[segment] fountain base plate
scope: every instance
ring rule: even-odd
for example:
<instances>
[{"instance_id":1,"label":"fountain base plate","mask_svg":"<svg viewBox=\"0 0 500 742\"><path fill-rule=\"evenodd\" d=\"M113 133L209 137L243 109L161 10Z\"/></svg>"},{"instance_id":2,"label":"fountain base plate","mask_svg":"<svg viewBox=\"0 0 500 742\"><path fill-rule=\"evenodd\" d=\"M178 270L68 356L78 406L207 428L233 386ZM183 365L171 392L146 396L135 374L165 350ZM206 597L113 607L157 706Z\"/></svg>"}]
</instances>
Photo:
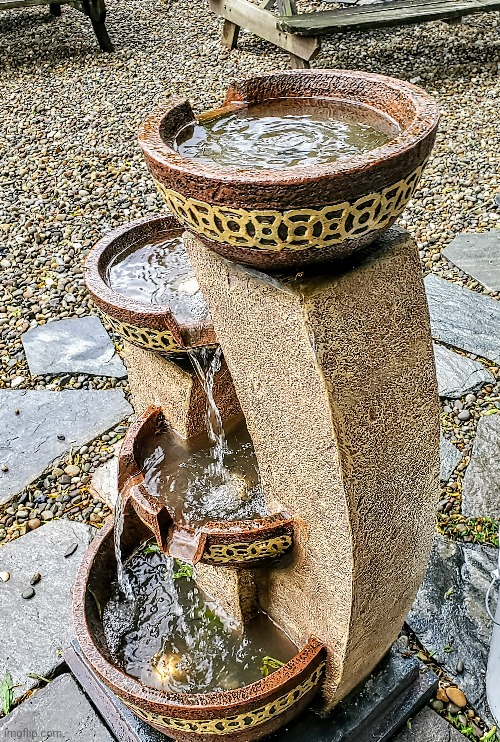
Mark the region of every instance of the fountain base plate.
<instances>
[{"instance_id":1,"label":"fountain base plate","mask_svg":"<svg viewBox=\"0 0 500 742\"><path fill-rule=\"evenodd\" d=\"M308 742L313 739L317 742L388 742L428 701L437 689L438 678L414 657L405 657L400 646L396 643L370 676L336 707L328 718L322 718L310 709L296 720L268 738L274 742ZM71 671L118 742L166 742L170 739L133 715L96 676L84 658L77 643L75 639L63 656Z\"/></svg>"}]
</instances>

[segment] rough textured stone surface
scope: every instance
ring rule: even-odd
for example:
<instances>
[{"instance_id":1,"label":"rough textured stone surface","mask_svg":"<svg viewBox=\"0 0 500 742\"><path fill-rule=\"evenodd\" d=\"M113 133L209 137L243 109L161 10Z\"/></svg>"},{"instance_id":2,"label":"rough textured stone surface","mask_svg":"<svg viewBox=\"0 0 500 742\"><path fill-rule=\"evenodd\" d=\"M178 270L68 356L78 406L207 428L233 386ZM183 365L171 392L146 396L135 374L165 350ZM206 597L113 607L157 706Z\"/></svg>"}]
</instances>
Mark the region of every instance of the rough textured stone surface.
<instances>
[{"instance_id":1,"label":"rough textured stone surface","mask_svg":"<svg viewBox=\"0 0 500 742\"><path fill-rule=\"evenodd\" d=\"M424 280L430 314L432 335L439 341L486 358L497 363L500 362L500 303L488 297L434 275L428 275Z\"/></svg>"},{"instance_id":2,"label":"rough textured stone surface","mask_svg":"<svg viewBox=\"0 0 500 742\"><path fill-rule=\"evenodd\" d=\"M59 320L35 327L21 336L30 372L33 376L40 375L66 373L81 373L122 378L127 376L126 369L116 352L114 345L97 316L87 316L80 318Z\"/></svg>"},{"instance_id":3,"label":"rough textured stone surface","mask_svg":"<svg viewBox=\"0 0 500 742\"><path fill-rule=\"evenodd\" d=\"M394 742L465 742L466 737L459 732L442 717L434 711L428 707L420 711L416 717L411 720L411 729L406 729L394 738Z\"/></svg>"},{"instance_id":4,"label":"rough textured stone surface","mask_svg":"<svg viewBox=\"0 0 500 742\"><path fill-rule=\"evenodd\" d=\"M425 578L408 618L408 623L427 651L434 652L438 662L443 664L445 671L459 686L480 715L489 723L493 722L486 700L485 687L485 677L492 624L485 609L485 594L491 579L490 574L496 566L496 552L493 548L451 542L440 536L435 536L431 557ZM455 671L459 661L465 663L462 675ZM451 647L452 651L445 651L445 647Z\"/></svg>"},{"instance_id":5,"label":"rough textured stone surface","mask_svg":"<svg viewBox=\"0 0 500 742\"><path fill-rule=\"evenodd\" d=\"M49 465L72 447L80 447L118 423L133 412L121 389L100 391L80 390L56 392L25 390L2 390L0 394L0 465L8 466L8 471L0 471L0 504L7 501L42 473Z\"/></svg>"},{"instance_id":6,"label":"rough textured stone surface","mask_svg":"<svg viewBox=\"0 0 500 742\"><path fill-rule=\"evenodd\" d=\"M484 516L500 520L500 414L480 418L473 447L471 459L464 476L462 494L462 511L464 515L476 517Z\"/></svg>"},{"instance_id":7,"label":"rough textured stone surface","mask_svg":"<svg viewBox=\"0 0 500 742\"><path fill-rule=\"evenodd\" d=\"M214 565L199 563L196 568L196 583L209 595L240 625L251 619L255 614L258 608L258 602L256 590L256 584L251 570L238 570L231 568L221 568Z\"/></svg>"},{"instance_id":8,"label":"rough textured stone surface","mask_svg":"<svg viewBox=\"0 0 500 742\"><path fill-rule=\"evenodd\" d=\"M96 496L103 500L107 504L109 508L113 510L118 496L118 454L121 446L117 445L115 449L116 455L97 468L91 479L91 487Z\"/></svg>"},{"instance_id":9,"label":"rough textured stone surface","mask_svg":"<svg viewBox=\"0 0 500 742\"><path fill-rule=\"evenodd\" d=\"M160 405L169 424L184 438L194 436L206 431L206 396L188 359L181 361L168 360L157 354L125 342L124 347L124 356L127 367L133 405L137 414L141 414L151 405ZM229 371L224 363L214 382L214 398L224 420L241 412Z\"/></svg>"},{"instance_id":10,"label":"rough textured stone surface","mask_svg":"<svg viewBox=\"0 0 500 742\"><path fill-rule=\"evenodd\" d=\"M423 577L434 530L434 509L438 494L439 458L438 395L426 305L416 245L402 230L393 230L350 271L343 273L333 266L322 266L318 280L280 279L225 261L185 235L188 252L211 313L255 447L268 506L284 508L297 518L294 564L270 572L268 590L259 590L262 604L299 644L309 632L319 637L329 648L328 676L324 689L328 707L340 700L370 672L394 641Z\"/></svg>"},{"instance_id":11,"label":"rough textured stone surface","mask_svg":"<svg viewBox=\"0 0 500 742\"><path fill-rule=\"evenodd\" d=\"M439 396L449 398L458 398L479 389L486 383L490 382L495 383L494 377L481 363L474 361L443 346L434 345L434 350Z\"/></svg>"},{"instance_id":12,"label":"rough textured stone surface","mask_svg":"<svg viewBox=\"0 0 500 742\"><path fill-rule=\"evenodd\" d=\"M447 439L441 434L440 439L440 480L447 482L460 461L462 457L462 453Z\"/></svg>"},{"instance_id":13,"label":"rough textured stone surface","mask_svg":"<svg viewBox=\"0 0 500 742\"><path fill-rule=\"evenodd\" d=\"M8 571L11 576L8 582L0 584L0 677L9 669L17 686L13 691L16 699L38 684L38 680L28 677L28 673L34 673L49 678L62 661L61 651L68 645L72 633L71 612L71 590L79 566L94 530L86 525L65 520L53 521L0 549L0 571ZM41 574L41 579L35 587L35 596L29 601L22 599L21 594L30 584L30 580L37 571ZM70 557L65 557L68 547L76 542L79 546Z\"/></svg>"},{"instance_id":14,"label":"rough textured stone surface","mask_svg":"<svg viewBox=\"0 0 500 742\"><path fill-rule=\"evenodd\" d=\"M489 291L500 291L500 263L498 259L500 251L500 230L494 230L489 232L464 234L457 235L443 251L443 255L460 269L474 278L485 286Z\"/></svg>"},{"instance_id":15,"label":"rough textured stone surface","mask_svg":"<svg viewBox=\"0 0 500 742\"><path fill-rule=\"evenodd\" d=\"M37 692L13 711L4 719L0 721L0 738L25 739L56 739L62 742L113 742L113 738L100 720L87 698L69 674L63 674L47 686ZM28 730L31 736L26 735Z\"/></svg>"}]
</instances>

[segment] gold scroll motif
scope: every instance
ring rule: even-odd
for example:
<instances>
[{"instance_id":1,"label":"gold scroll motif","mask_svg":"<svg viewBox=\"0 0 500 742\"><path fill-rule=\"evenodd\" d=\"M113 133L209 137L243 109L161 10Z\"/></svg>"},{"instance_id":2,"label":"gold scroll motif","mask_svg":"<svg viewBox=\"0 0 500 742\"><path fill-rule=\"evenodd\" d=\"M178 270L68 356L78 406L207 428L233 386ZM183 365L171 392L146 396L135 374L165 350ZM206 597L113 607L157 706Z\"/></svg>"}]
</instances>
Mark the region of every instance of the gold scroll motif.
<instances>
[{"instance_id":1,"label":"gold scroll motif","mask_svg":"<svg viewBox=\"0 0 500 742\"><path fill-rule=\"evenodd\" d=\"M232 733L262 724L283 713L295 704L318 684L322 676L325 665L323 661L305 681L286 694L255 710L222 718L199 720L191 720L177 719L141 709L124 698L120 698L137 716L148 723L165 726L173 730L202 734L223 735Z\"/></svg>"},{"instance_id":2,"label":"gold scroll motif","mask_svg":"<svg viewBox=\"0 0 500 742\"><path fill-rule=\"evenodd\" d=\"M189 229L211 240L237 247L258 249L279 252L283 250L299 251L313 248L324 248L338 244L350 239L358 239L373 231L383 229L403 211L415 191L425 163L404 179L377 192L362 196L352 203L347 201L327 206L320 209L263 210L231 209L209 204L193 198L187 198L155 181L156 187L172 213Z\"/></svg>"}]
</instances>

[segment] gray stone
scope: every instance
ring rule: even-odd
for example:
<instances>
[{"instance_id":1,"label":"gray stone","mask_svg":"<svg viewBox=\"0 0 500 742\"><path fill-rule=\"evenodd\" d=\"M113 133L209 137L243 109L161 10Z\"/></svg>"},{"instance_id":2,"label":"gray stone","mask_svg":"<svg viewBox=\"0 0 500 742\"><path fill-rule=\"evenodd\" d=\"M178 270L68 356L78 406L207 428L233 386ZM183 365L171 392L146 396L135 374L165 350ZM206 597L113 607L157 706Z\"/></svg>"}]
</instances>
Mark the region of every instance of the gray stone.
<instances>
[{"instance_id":1,"label":"gray stone","mask_svg":"<svg viewBox=\"0 0 500 742\"><path fill-rule=\"evenodd\" d=\"M479 233L465 233L457 235L443 252L443 255L460 269L474 278L490 291L500 291L500 230L494 230L489 232Z\"/></svg>"},{"instance_id":2,"label":"gray stone","mask_svg":"<svg viewBox=\"0 0 500 742\"><path fill-rule=\"evenodd\" d=\"M494 383L494 377L482 364L442 346L434 344L434 354L438 384L439 396L456 399L479 389L486 383Z\"/></svg>"},{"instance_id":3,"label":"gray stone","mask_svg":"<svg viewBox=\"0 0 500 742\"><path fill-rule=\"evenodd\" d=\"M88 391L70 390L60 392L21 390L2 390L0 394L0 461L8 466L8 471L0 473L0 504L6 502L37 477L57 459L71 448L78 448L112 427L134 412L121 390Z\"/></svg>"},{"instance_id":4,"label":"gray stone","mask_svg":"<svg viewBox=\"0 0 500 742\"><path fill-rule=\"evenodd\" d=\"M485 596L490 580L491 571L495 569L497 552L493 548L450 541L441 536L436 535L427 572L407 620L411 628L427 651L432 652L438 663L442 664L445 671L459 686L479 715L492 725L493 720L486 701L485 678L492 624L485 609ZM456 673L457 664L462 661L464 665L463 673Z\"/></svg>"},{"instance_id":5,"label":"gray stone","mask_svg":"<svg viewBox=\"0 0 500 742\"><path fill-rule=\"evenodd\" d=\"M81 318L59 320L35 327L21 336L29 368L32 375L60 374L65 372L74 374L81 373L122 378L127 376L126 368L117 354L114 345L98 317L94 316L86 316Z\"/></svg>"},{"instance_id":6,"label":"gray stone","mask_svg":"<svg viewBox=\"0 0 500 742\"><path fill-rule=\"evenodd\" d=\"M475 517L483 516L495 519L500 519L500 413L481 417L478 424L470 462L464 475L462 494L462 511L464 515Z\"/></svg>"},{"instance_id":7,"label":"gray stone","mask_svg":"<svg viewBox=\"0 0 500 742\"><path fill-rule=\"evenodd\" d=\"M66 673L60 676L47 686L39 690L2 720L0 720L0 738L40 740L53 738L63 742L114 742L112 737L102 723L84 694L70 675Z\"/></svg>"},{"instance_id":8,"label":"gray stone","mask_svg":"<svg viewBox=\"0 0 500 742\"><path fill-rule=\"evenodd\" d=\"M91 482L91 486L93 493L107 504L109 508L113 510L118 496L118 454L121 446L121 442L115 446L116 455L97 468L92 477Z\"/></svg>"},{"instance_id":9,"label":"gray stone","mask_svg":"<svg viewBox=\"0 0 500 742\"><path fill-rule=\"evenodd\" d=\"M72 632L71 609L71 592L76 573L93 533L93 529L86 525L65 520L51 522L19 539L5 545L0 550L0 571L9 571L10 581L0 584L0 678L9 669L16 686L13 691L15 698L19 698L39 683L36 679L28 677L29 672L49 678L62 662L62 650L69 645ZM24 600L20 595L28 587L34 572L40 572L41 577L36 589L36 595L29 600ZM68 559L64 556L70 543L79 543L78 549Z\"/></svg>"},{"instance_id":10,"label":"gray stone","mask_svg":"<svg viewBox=\"0 0 500 742\"><path fill-rule=\"evenodd\" d=\"M500 363L500 303L491 298L431 274L424 279L430 314L432 336L437 340L488 359L496 363Z\"/></svg>"},{"instance_id":11,"label":"gray stone","mask_svg":"<svg viewBox=\"0 0 500 742\"><path fill-rule=\"evenodd\" d=\"M411 720L411 728L407 728L394 738L394 742L463 742L467 738L459 732L441 716L431 709L427 707L420 711L416 717Z\"/></svg>"},{"instance_id":12,"label":"gray stone","mask_svg":"<svg viewBox=\"0 0 500 742\"><path fill-rule=\"evenodd\" d=\"M440 439L440 480L447 482L460 461L462 457L462 453L447 439L441 434Z\"/></svg>"}]
</instances>

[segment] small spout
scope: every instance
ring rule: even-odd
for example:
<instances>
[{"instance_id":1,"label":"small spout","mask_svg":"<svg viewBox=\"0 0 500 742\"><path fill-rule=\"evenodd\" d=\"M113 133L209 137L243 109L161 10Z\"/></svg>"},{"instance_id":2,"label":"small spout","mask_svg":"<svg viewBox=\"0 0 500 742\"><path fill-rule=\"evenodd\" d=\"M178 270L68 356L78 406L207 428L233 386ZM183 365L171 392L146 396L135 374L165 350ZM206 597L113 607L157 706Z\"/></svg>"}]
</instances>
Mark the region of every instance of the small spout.
<instances>
[{"instance_id":1,"label":"small spout","mask_svg":"<svg viewBox=\"0 0 500 742\"><path fill-rule=\"evenodd\" d=\"M199 562L203 554L205 547L207 535L201 531L193 532L177 527L173 529L168 543L167 552L170 556L177 558L194 566Z\"/></svg>"},{"instance_id":2,"label":"small spout","mask_svg":"<svg viewBox=\"0 0 500 742\"><path fill-rule=\"evenodd\" d=\"M173 521L172 517L165 506L155 500L143 491L143 484L131 482L130 486L124 492L122 496L124 500L124 509L130 504L134 509L141 521L150 528L154 535L161 551L167 554L169 537L173 526Z\"/></svg>"}]
</instances>

